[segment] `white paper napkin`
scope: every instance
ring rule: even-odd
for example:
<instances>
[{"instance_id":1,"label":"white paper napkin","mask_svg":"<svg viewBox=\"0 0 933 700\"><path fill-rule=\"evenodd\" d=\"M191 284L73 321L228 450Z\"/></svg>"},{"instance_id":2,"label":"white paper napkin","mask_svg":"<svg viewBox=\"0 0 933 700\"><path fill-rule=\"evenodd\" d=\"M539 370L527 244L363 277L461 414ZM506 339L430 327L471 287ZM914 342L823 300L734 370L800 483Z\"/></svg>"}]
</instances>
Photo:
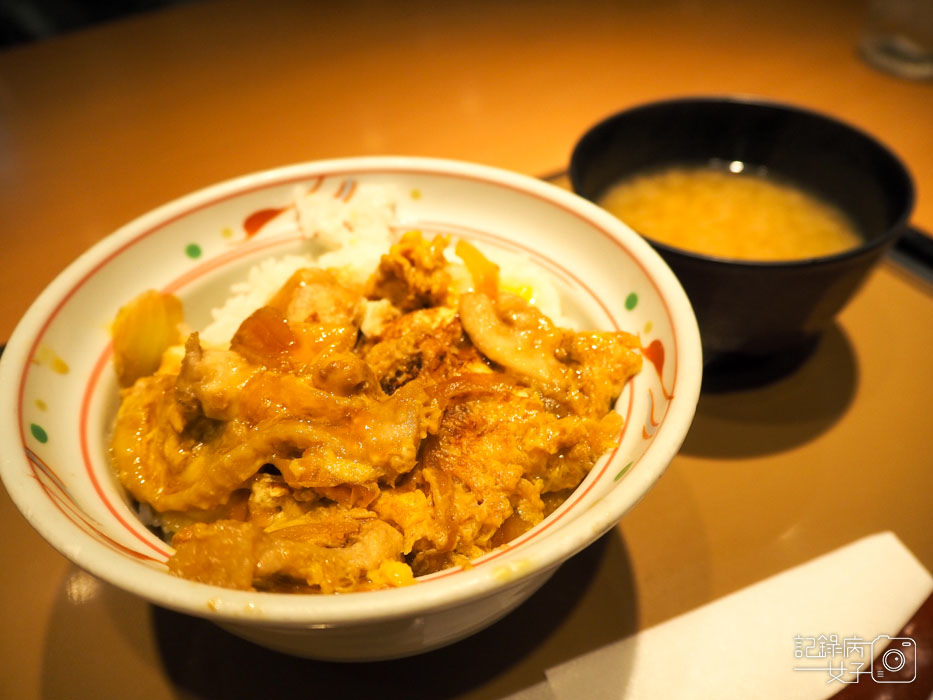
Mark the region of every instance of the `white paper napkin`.
<instances>
[{"instance_id":1,"label":"white paper napkin","mask_svg":"<svg viewBox=\"0 0 933 700\"><path fill-rule=\"evenodd\" d=\"M875 683L866 671L871 668L870 643L882 634L895 636L933 589L933 577L892 533L882 533L865 538L644 631L547 670L546 680L513 696L509 700L643 699L660 700L687 698L813 700L826 699L844 687L826 667L846 665L848 681L859 655L819 657L818 640L831 644L834 636L841 646L847 638L865 649L866 673L857 677L859 683Z\"/></svg>"}]
</instances>

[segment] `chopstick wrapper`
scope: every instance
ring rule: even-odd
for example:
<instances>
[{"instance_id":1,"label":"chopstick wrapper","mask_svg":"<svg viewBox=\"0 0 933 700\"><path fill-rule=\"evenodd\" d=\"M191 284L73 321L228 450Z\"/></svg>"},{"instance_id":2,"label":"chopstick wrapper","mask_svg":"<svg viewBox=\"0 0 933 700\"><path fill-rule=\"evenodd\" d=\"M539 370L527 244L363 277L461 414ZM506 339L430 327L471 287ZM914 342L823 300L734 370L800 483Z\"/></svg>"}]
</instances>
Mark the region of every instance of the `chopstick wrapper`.
<instances>
[{"instance_id":1,"label":"chopstick wrapper","mask_svg":"<svg viewBox=\"0 0 933 700\"><path fill-rule=\"evenodd\" d=\"M868 684L879 683L871 677L871 642L881 635L895 636L933 589L933 577L893 533L880 533L857 541L663 623L547 670L546 681L513 696L525 700L586 698L599 699L762 698L816 700L829 697L846 687L839 679ZM858 674L858 646L862 647L863 672ZM842 655L842 644L851 644L848 657Z\"/></svg>"}]
</instances>

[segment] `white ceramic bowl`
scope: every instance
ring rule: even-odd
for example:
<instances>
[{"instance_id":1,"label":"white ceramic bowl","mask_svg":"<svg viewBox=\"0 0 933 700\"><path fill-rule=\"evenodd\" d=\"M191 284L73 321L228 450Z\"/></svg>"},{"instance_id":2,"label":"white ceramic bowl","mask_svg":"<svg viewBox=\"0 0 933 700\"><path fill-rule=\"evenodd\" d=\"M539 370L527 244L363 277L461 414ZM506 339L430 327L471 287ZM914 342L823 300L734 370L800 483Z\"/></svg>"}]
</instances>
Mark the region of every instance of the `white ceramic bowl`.
<instances>
[{"instance_id":1,"label":"white ceramic bowl","mask_svg":"<svg viewBox=\"0 0 933 700\"><path fill-rule=\"evenodd\" d=\"M256 173L207 188L152 211L108 236L73 263L41 294L18 326L0 362L0 472L9 494L36 530L62 554L93 575L164 607L209 619L239 635L277 650L320 659L379 659L411 655L456 641L496 621L533 593L561 563L608 531L651 488L679 449L693 417L701 382L700 340L692 309L677 280L651 247L618 220L578 196L532 178L473 164L421 158L376 157L313 162ZM286 206L295 186L312 186L345 197L360 183L393 184L402 195L396 215L400 226L447 233L526 255L553 276L566 308L596 327L639 333L648 358L641 373L626 385L616 408L627 420L620 446L602 458L574 494L549 518L508 545L476 561L470 569L438 572L406 588L331 596L275 594L222 589L169 575L165 562L172 550L141 524L109 469L108 433L119 400L112 368L108 326L119 306L149 287L172 291L183 299L187 320L196 327L209 322L209 309L221 303L232 283L261 258L298 251L304 243L284 226L248 237L243 223L263 218L255 213Z\"/></svg>"}]
</instances>

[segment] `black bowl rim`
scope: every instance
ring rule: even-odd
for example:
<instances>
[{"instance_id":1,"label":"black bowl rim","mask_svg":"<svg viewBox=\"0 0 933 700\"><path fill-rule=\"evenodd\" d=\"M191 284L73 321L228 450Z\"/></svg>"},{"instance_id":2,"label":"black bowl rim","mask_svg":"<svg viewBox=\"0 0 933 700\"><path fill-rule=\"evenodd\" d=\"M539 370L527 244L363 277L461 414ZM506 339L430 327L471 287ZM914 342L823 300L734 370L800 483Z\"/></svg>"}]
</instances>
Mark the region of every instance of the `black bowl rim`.
<instances>
[{"instance_id":1,"label":"black bowl rim","mask_svg":"<svg viewBox=\"0 0 933 700\"><path fill-rule=\"evenodd\" d=\"M751 269L800 269L842 262L864 256L893 244L905 229L916 202L916 190L913 177L903 161L890 147L866 131L827 113L774 99L745 95L698 95L659 99L620 110L601 119L589 127L575 143L570 158L569 175L574 193L586 197L578 189L581 168L579 154L584 143L616 121L636 113L678 104L717 104L743 107L775 109L799 114L824 121L833 126L870 142L891 161L902 177L906 193L906 201L901 213L895 222L882 234L866 240L861 244L834 254L791 260L750 260L731 258L696 252L659 242L630 227L664 255L675 255L715 265L723 265Z\"/></svg>"}]
</instances>

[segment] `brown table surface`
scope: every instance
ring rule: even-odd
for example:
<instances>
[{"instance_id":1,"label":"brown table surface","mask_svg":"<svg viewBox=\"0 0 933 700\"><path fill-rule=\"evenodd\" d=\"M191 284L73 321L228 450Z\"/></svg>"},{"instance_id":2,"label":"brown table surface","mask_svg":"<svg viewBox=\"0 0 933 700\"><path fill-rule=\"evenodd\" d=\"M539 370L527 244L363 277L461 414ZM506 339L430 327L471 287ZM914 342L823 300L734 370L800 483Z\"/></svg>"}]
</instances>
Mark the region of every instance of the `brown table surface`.
<instances>
[{"instance_id":1,"label":"brown table surface","mask_svg":"<svg viewBox=\"0 0 933 700\"><path fill-rule=\"evenodd\" d=\"M126 221L178 195L235 175L301 160L384 153L453 157L540 175L565 167L574 141L591 123L616 110L652 99L691 94L750 94L792 102L836 115L878 136L905 160L919 187L913 225L933 232L933 84L906 81L877 72L860 61L855 50L863 22L861 4L850 0L804 0L784 3L707 1L391 3L244 2L196 2L0 52L0 227L3 282L0 342L44 286L81 251ZM462 644L413 660L362 666L303 662L257 649L203 622L155 608L83 574L35 535L4 493L0 494L0 621L0 698L265 697L274 694L495 698L543 680L543 669L717 598L870 533L893 530L929 570L933 568L933 429L931 425L933 300L929 286L887 262L875 272L806 364L792 376L761 389L703 396L684 448L657 485L611 534L564 566L541 592L502 623Z\"/></svg>"}]
</instances>

